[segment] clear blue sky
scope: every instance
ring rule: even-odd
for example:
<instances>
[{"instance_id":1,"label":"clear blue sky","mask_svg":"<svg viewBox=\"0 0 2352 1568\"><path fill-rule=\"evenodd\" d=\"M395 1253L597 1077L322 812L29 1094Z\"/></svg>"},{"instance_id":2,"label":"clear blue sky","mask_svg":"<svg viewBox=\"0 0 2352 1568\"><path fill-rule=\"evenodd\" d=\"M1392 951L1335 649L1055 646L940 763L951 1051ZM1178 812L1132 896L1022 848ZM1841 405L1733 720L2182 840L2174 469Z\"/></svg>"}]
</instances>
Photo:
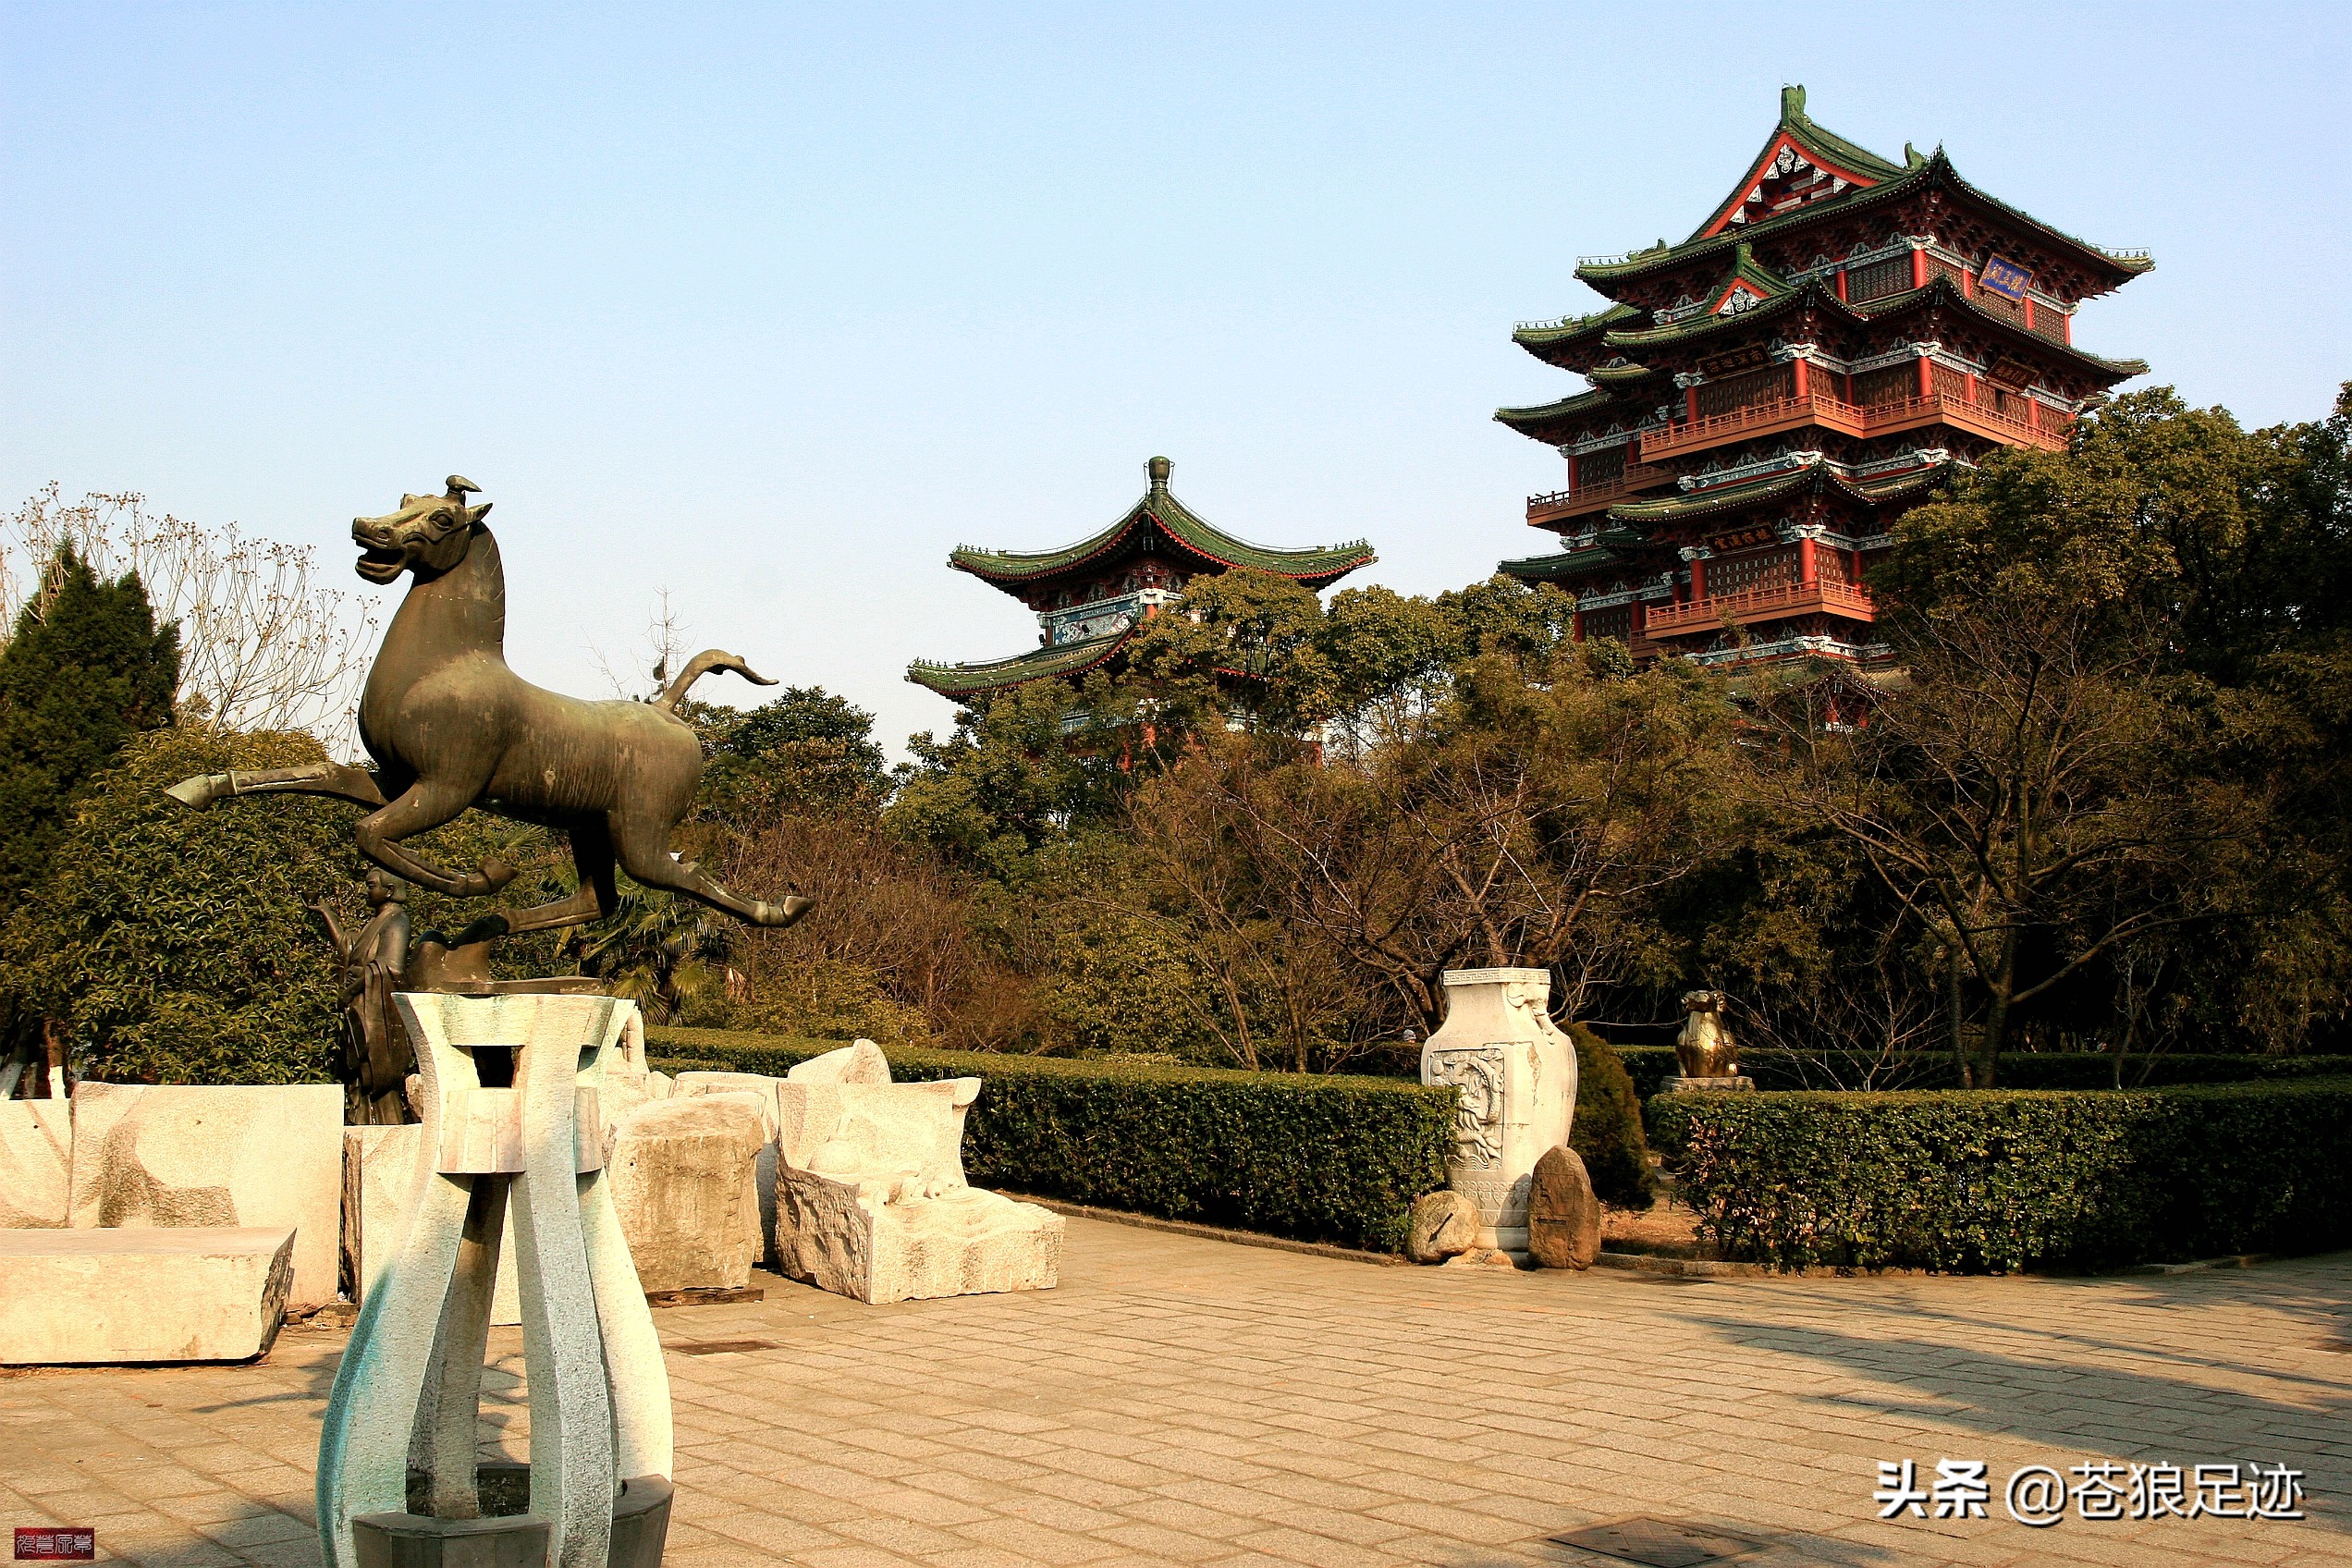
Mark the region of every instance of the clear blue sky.
<instances>
[{"instance_id":1,"label":"clear blue sky","mask_svg":"<svg viewBox=\"0 0 2352 1568\"><path fill-rule=\"evenodd\" d=\"M1782 83L1803 81L1818 121L1889 156L1942 142L1972 181L2094 243L2152 248L2159 269L2084 313L2078 337L2254 423L2320 416L2351 368L2345 299L2352 7L2311 6L880 7L126 6L83 4L2 8L0 496L130 487L178 514L321 545L348 583L348 521L461 472L486 487L513 581L509 658L530 679L586 694L601 686L592 648L630 646L664 586L693 633L792 683L822 683L878 712L886 742L949 718L946 703L901 680L910 657L988 658L1035 644L1020 606L942 564L954 544L1048 548L1106 525L1143 491L1145 457L1170 454L1179 495L1222 527L1270 545L1371 537L1382 560L1357 579L1432 593L1549 543L1523 524L1523 496L1560 483L1560 459L1488 418L1574 385L1510 345L1513 323L1598 304L1570 276L1574 257L1684 236L1728 190L1771 126Z\"/></svg>"}]
</instances>

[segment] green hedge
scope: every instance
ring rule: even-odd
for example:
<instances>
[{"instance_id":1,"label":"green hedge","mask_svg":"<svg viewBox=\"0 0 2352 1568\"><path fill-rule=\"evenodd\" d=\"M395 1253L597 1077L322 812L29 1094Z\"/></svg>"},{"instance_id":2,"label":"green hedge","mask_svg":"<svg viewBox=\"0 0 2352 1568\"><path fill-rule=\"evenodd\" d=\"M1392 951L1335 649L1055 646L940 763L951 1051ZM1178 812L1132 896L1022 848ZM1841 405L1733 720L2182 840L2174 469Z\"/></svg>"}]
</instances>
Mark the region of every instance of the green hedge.
<instances>
[{"instance_id":1,"label":"green hedge","mask_svg":"<svg viewBox=\"0 0 2352 1568\"><path fill-rule=\"evenodd\" d=\"M1789 1268L1820 1265L1981 1272L2054 1265L2101 1267L2255 1252L2310 1252L2352 1245L2352 1079L2310 1080L2150 1090L1659 1095L1646 1107L1652 1136L1677 1163L1680 1194L1699 1211L1702 1231L1726 1256Z\"/></svg>"},{"instance_id":2,"label":"green hedge","mask_svg":"<svg viewBox=\"0 0 2352 1568\"><path fill-rule=\"evenodd\" d=\"M2352 1075L2352 1056L2273 1057L2219 1053L2167 1055L2126 1060L2125 1085L2133 1088ZM2114 1084L2113 1059L2094 1053L2015 1053L2003 1055L1997 1071L2003 1089L2110 1089ZM1784 1091L1827 1088L1832 1072L1846 1084L1859 1081L1871 1065L1870 1058L1807 1056L1787 1051L1759 1050L1741 1053L1739 1065L1761 1090ZM1892 1089L1949 1088L1954 1084L1954 1070L1948 1053L1914 1053L1900 1058L1880 1072L1880 1083ZM1613 1046L1644 1100L1660 1092L1664 1079L1679 1070L1671 1046Z\"/></svg>"},{"instance_id":3,"label":"green hedge","mask_svg":"<svg viewBox=\"0 0 2352 1568\"><path fill-rule=\"evenodd\" d=\"M979 1075L986 1084L965 1125L964 1165L974 1182L1104 1207L1380 1251L1401 1249L1413 1199L1443 1184L1456 1092L1378 1078L1253 1072L1000 1055L889 1048L893 1076L909 1081ZM724 1031L649 1029L648 1050L664 1072L703 1067L776 1074L840 1044Z\"/></svg>"}]
</instances>

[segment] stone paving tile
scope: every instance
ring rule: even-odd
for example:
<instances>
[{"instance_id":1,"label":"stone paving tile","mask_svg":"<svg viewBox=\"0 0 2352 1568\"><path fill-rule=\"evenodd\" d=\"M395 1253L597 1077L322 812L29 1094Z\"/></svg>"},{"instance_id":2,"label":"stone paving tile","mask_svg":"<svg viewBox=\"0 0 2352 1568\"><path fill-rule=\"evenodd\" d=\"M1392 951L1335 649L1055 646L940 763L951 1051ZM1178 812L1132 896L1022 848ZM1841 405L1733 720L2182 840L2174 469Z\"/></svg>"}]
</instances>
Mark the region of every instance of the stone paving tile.
<instances>
[{"instance_id":1,"label":"stone paving tile","mask_svg":"<svg viewBox=\"0 0 2352 1568\"><path fill-rule=\"evenodd\" d=\"M1060 1290L870 1308L764 1276L766 1301L657 1313L668 1342L771 1339L778 1349L670 1358L680 1442L671 1568L1216 1564L1231 1568L1612 1563L1547 1541L1559 1531L1640 1513L1749 1535L1762 1546L1741 1564L2281 1564L2352 1562L2352 1360L2340 1350L2352 1301L2352 1255L2204 1275L2097 1279L1724 1280L1674 1286L1638 1275L1470 1274L1393 1269L1072 1220ZM0 1523L95 1523L103 1557L151 1568L317 1568L309 1472L340 1332L288 1332L266 1364L248 1367L80 1370L0 1375ZM2179 1463L2258 1458L2308 1469L2308 1522L2066 1523L2047 1532L1988 1520L1879 1522L1870 1500L1879 1459L1984 1458L1997 1482L2017 1465L2152 1456ZM484 1452L522 1457L529 1437L519 1331L493 1333Z\"/></svg>"}]
</instances>

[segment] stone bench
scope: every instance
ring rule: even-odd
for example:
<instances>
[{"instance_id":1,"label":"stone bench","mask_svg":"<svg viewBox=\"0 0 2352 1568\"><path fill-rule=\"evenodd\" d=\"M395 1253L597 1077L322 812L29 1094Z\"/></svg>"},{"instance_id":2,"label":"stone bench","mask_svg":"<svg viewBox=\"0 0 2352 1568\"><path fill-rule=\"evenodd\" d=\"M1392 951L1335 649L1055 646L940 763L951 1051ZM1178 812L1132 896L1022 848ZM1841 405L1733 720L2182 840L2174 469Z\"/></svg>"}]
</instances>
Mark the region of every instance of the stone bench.
<instances>
[{"instance_id":1,"label":"stone bench","mask_svg":"<svg viewBox=\"0 0 2352 1568\"><path fill-rule=\"evenodd\" d=\"M293 1276L294 1230L274 1228L0 1229L0 1365L43 1365L249 1360L268 1351L283 1321Z\"/></svg>"}]
</instances>

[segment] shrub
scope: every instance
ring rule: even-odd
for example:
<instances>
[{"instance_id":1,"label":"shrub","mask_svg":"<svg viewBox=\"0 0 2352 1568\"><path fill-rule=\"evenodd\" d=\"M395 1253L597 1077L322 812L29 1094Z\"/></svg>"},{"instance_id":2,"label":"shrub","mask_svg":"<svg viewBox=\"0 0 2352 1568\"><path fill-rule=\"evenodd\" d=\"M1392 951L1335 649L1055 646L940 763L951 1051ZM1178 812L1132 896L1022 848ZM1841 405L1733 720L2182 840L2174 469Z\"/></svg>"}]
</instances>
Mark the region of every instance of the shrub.
<instances>
[{"instance_id":1,"label":"shrub","mask_svg":"<svg viewBox=\"0 0 2352 1568\"><path fill-rule=\"evenodd\" d=\"M1739 1067L1762 1090L1856 1089L1867 1077L1877 1089L1925 1089L1954 1086L1957 1073L1949 1052L1916 1052L1887 1059L1854 1053L1758 1049L1738 1053ZM2352 1075L2352 1056L2273 1057L2240 1052L2134 1056L2123 1062L2124 1087L2130 1088ZM1997 1069L2003 1089L2107 1089L2114 1086L2114 1058L2091 1052L2043 1053L2004 1052ZM1679 1067L1671 1046L1612 1046L1632 1078L1636 1094L1646 1102Z\"/></svg>"},{"instance_id":2,"label":"shrub","mask_svg":"<svg viewBox=\"0 0 2352 1568\"><path fill-rule=\"evenodd\" d=\"M2307 1079L2258 1084L2106 1092L2019 1091L1658 1096L1647 1106L1653 1136L1677 1158L1682 1190L1724 1254L1789 1268L1816 1264L1996 1272L2058 1264L2093 1267L2259 1251L2317 1251L2352 1243L2352 1079Z\"/></svg>"},{"instance_id":3,"label":"shrub","mask_svg":"<svg viewBox=\"0 0 2352 1568\"><path fill-rule=\"evenodd\" d=\"M1401 1247L1413 1199L1444 1184L1456 1092L1380 1079L1278 1073L900 1048L887 1051L895 1077L911 1082L972 1074L986 1081L966 1125L965 1166L974 1182L1109 1207L1384 1251ZM648 1031L649 1047L666 1069L704 1065L775 1075L840 1043L720 1031L659 1028Z\"/></svg>"},{"instance_id":4,"label":"shrub","mask_svg":"<svg viewBox=\"0 0 2352 1568\"><path fill-rule=\"evenodd\" d=\"M1571 1024L1566 1031L1576 1045L1578 1088L1570 1144L1584 1162L1598 1196L1609 1201L1647 1209L1653 1201L1648 1149L1644 1135L1640 1102L1632 1081L1617 1052L1584 1025Z\"/></svg>"}]
</instances>

